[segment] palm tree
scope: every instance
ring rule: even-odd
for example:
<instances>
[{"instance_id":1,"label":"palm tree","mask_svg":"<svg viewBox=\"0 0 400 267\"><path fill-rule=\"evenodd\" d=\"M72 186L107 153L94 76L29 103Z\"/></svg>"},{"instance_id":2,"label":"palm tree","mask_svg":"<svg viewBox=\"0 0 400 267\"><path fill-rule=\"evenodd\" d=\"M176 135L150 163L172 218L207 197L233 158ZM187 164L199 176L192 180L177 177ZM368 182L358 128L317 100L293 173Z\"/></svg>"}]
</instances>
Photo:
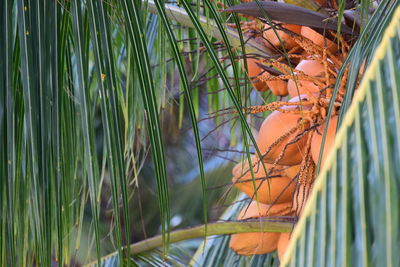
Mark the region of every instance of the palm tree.
<instances>
[{"instance_id":1,"label":"palm tree","mask_svg":"<svg viewBox=\"0 0 400 267\"><path fill-rule=\"evenodd\" d=\"M242 107L273 102L276 97L251 93L248 80L235 59L244 54L257 53L264 49L254 40L246 41L239 27L241 18L236 14L249 12L270 21L271 11L258 1L235 9L233 13L220 13L217 4L209 0L195 2L184 0L172 5L159 1L49 1L1 0L0 5L1 30L0 137L0 266L24 266L77 265L89 263L107 266L128 265L174 265L219 266L231 264L245 266L277 266L279 262L276 253L253 256L239 256L229 249L229 234L261 231L292 232L291 243L281 264L305 266L366 266L371 265L396 266L400 265L400 209L399 204L400 178L400 77L399 73L400 39L400 16L399 1L375 1L373 5L367 1L337 1L338 31L346 31L342 23L347 4L357 2L361 16L359 21L360 33L339 73L339 82L348 64L347 89L339 115L339 125L333 150L319 173L301 217L293 231L295 218L240 221L234 221L239 210L246 204L245 197L226 194L226 203L234 203L221 215L219 222L210 222L210 204L221 198L224 190L211 191L207 188L223 183L227 175L215 174L222 164L210 167L204 157L205 143L215 147L216 142L203 139L209 135L199 125L201 114L225 111L231 119L224 121L217 115L215 121L230 130L221 131L221 137L232 146L240 147L245 159L250 158L250 147L255 143L252 128L258 118L244 113ZM196 160L196 178L187 186L179 185L185 192L172 193L168 165L171 160L186 162ZM175 151L166 150L172 134L166 130L171 124L176 133L189 126L193 157L189 159ZM183 213L202 225L186 229L180 226L176 229L172 210L180 199L187 210ZM179 246L172 243L210 235L193 256L198 243ZM319 6L314 0L296 1L286 1L315 11ZM365 59L368 66L362 82L358 84L359 69ZM150 234L159 236L139 241L147 236L141 225L153 225ZM142 204L149 208L147 217L141 213ZM223 1L224 7L232 7L237 2ZM299 23L310 23L318 28L315 21L305 21L298 17ZM227 20L236 25L237 31L225 25ZM176 111L169 101L178 101L179 107ZM227 154L231 159L239 159L235 153ZM321 9L320 14L327 17L326 10ZM284 21L285 16L271 18ZM290 6L286 11L300 10ZM209 103L205 108L203 98ZM338 92L338 81L334 93Z\"/></svg>"}]
</instances>

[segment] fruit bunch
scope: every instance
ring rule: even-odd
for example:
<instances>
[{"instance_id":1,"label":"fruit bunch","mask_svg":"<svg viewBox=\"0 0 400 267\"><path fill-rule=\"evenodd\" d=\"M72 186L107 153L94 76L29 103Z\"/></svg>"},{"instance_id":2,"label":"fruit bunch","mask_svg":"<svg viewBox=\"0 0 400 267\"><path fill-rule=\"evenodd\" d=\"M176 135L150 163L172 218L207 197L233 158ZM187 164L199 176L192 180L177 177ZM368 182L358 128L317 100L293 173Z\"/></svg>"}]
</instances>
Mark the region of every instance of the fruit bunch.
<instances>
[{"instance_id":1,"label":"fruit bunch","mask_svg":"<svg viewBox=\"0 0 400 267\"><path fill-rule=\"evenodd\" d=\"M235 166L232 172L234 186L249 196L254 201L239 214L238 219L244 219L274 216L300 216L305 203L311 192L320 153L323 133L327 131L321 162L322 167L333 144L336 130L337 117L346 89L348 66L345 70L343 77L339 82L339 91L332 100L334 86L337 82L338 73L350 49L351 43L342 36L337 39L337 35L334 31L319 32L309 27L285 24L275 21L271 26L255 19L241 24L242 30L248 38L253 38L264 44L267 50L273 52L268 55L247 55L241 59L243 70L247 73L254 88L260 92L269 91L279 97L279 101L260 106L253 106L242 109L246 113L254 114L267 111L272 111L261 125L257 139L258 152L252 157L250 166L247 159ZM232 236L230 246L237 254L247 255L268 253L277 249L281 259L290 238L290 233L245 233ZM335 102L328 128L324 129L327 118L328 110L331 101Z\"/></svg>"},{"instance_id":2,"label":"fruit bunch","mask_svg":"<svg viewBox=\"0 0 400 267\"><path fill-rule=\"evenodd\" d=\"M233 168L232 172L233 176L232 181L235 186L254 200L241 211L237 219L244 220L272 216L292 216L296 215L302 194L297 197L297 202L293 203L293 197L296 191L296 185L295 181L299 170L299 165L289 166L280 165L273 168L273 165L262 161L255 156L251 158L251 166L245 161L239 163ZM230 247L238 254L245 255L263 254L278 250L279 259L282 257L289 242L290 233L259 232L253 233L243 233L232 235L230 243Z\"/></svg>"}]
</instances>

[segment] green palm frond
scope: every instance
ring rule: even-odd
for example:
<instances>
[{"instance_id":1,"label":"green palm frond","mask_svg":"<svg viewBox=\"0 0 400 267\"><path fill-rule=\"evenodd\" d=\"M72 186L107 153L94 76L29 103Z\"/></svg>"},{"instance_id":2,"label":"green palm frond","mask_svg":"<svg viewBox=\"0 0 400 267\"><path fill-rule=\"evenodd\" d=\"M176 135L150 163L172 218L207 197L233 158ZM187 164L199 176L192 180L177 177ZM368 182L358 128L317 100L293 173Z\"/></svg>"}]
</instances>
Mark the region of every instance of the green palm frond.
<instances>
[{"instance_id":1,"label":"green palm frond","mask_svg":"<svg viewBox=\"0 0 400 267\"><path fill-rule=\"evenodd\" d=\"M400 128L400 98L399 51L400 35L400 8L398 8L385 32L382 40L373 57L362 82L337 134L334 146L324 169L317 179L301 219L292 236L292 241L283 262L283 266L398 266L400 262L400 233L399 229L400 217L399 195L400 191L400 144L399 140Z\"/></svg>"},{"instance_id":2,"label":"green palm frond","mask_svg":"<svg viewBox=\"0 0 400 267\"><path fill-rule=\"evenodd\" d=\"M99 259L106 249L102 244L104 237L109 235L100 221L106 212L101 209L104 191L109 189L113 215L110 241L121 254L123 245L130 243L131 229L129 206L133 190L128 184L138 185L138 173L149 143L151 147L158 193L165 248L168 244L169 218L169 198L160 121L160 114L170 96L166 94L166 85L174 74L175 66L180 67L182 83L188 98L181 105L188 103L190 107L192 125L197 127L198 104L183 70L186 61L179 62L177 55L184 50L172 50L176 41L171 34L170 42L166 41L165 25L171 23L164 18L164 27L155 16L141 12L149 6L127 1L120 3L62 1L37 3L21 0L1 0L1 61L0 106L0 171L2 178L0 184L0 233L0 265L48 265L55 260L62 264L70 265L76 251L92 260L94 255ZM194 126L202 183L202 192L205 199L205 185L199 133ZM216 110L220 109L222 98L216 94L211 98ZM203 26L214 24L207 24L208 15L202 17ZM207 224L207 207L204 200L204 216ZM231 31L236 40L240 39L236 31ZM229 100L222 104L227 107L233 102ZM186 38L188 31L179 29ZM197 59L205 55L198 52ZM220 65L220 71L226 72Z\"/></svg>"}]
</instances>

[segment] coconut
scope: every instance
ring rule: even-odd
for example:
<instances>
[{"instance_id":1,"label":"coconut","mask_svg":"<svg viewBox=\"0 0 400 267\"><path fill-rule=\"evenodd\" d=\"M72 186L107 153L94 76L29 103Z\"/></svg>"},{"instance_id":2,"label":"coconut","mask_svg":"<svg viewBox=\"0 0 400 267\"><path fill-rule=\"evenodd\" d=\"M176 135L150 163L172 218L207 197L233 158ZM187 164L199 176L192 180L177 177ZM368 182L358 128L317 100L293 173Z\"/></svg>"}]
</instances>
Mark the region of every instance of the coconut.
<instances>
[{"instance_id":1,"label":"coconut","mask_svg":"<svg viewBox=\"0 0 400 267\"><path fill-rule=\"evenodd\" d=\"M283 157L276 163L282 165L298 165L302 161L307 140L308 133L303 134L302 136L296 137L298 135L302 133L304 127L308 127L307 123L304 123L293 133L284 138L281 137L301 122L302 117L298 114L287 113L283 113L277 110L271 113L264 121L261 126L257 140L257 144L260 151L263 156L263 160L268 163L274 163L284 149ZM299 106L285 106L281 108L287 110L297 108ZM297 102L299 98L290 99L290 102L296 101ZM276 142L277 143L266 153L270 146ZM298 138L296 142L288 144L288 143L293 141ZM302 108L308 108L307 106Z\"/></svg>"},{"instance_id":2,"label":"coconut","mask_svg":"<svg viewBox=\"0 0 400 267\"><path fill-rule=\"evenodd\" d=\"M270 206L266 204L258 203L256 201L252 201L249 205L242 209L237 217L238 220L243 220L253 218L265 217L267 214L268 209Z\"/></svg>"},{"instance_id":3,"label":"coconut","mask_svg":"<svg viewBox=\"0 0 400 267\"><path fill-rule=\"evenodd\" d=\"M281 30L276 30L277 34L278 34L279 38L278 38L273 29L270 25L266 24L264 29L266 30L263 32L264 42L269 48L276 48L280 49L281 47L280 39L286 49L291 49L297 45L297 44L290 36L290 35ZM288 24L283 24L282 27L293 32L300 34L301 30L302 27L300 25Z\"/></svg>"},{"instance_id":4,"label":"coconut","mask_svg":"<svg viewBox=\"0 0 400 267\"><path fill-rule=\"evenodd\" d=\"M285 175L291 179L292 180L296 177L300 170L301 166L300 164L298 165L290 166L286 166L284 169Z\"/></svg>"},{"instance_id":5,"label":"coconut","mask_svg":"<svg viewBox=\"0 0 400 267\"><path fill-rule=\"evenodd\" d=\"M327 38L326 38L314 30L308 27L304 26L302 27L301 28L301 34L302 36L307 38L313 42L317 45L321 47L326 47L331 53L335 54L338 50L338 46L332 41Z\"/></svg>"},{"instance_id":6,"label":"coconut","mask_svg":"<svg viewBox=\"0 0 400 267\"><path fill-rule=\"evenodd\" d=\"M237 254L244 255L264 254L269 253L276 250L278 241L279 239L280 233L264 232L258 233L244 233L236 234L231 236L230 244L230 248L236 252Z\"/></svg>"},{"instance_id":7,"label":"coconut","mask_svg":"<svg viewBox=\"0 0 400 267\"><path fill-rule=\"evenodd\" d=\"M263 92L269 89L270 89L273 94L277 96L286 96L288 93L287 86L287 82L282 80L263 81L258 77L263 74L267 77L272 77L269 73L264 71L258 64L262 64L259 60L252 58L247 58L248 75L250 78L254 87L259 91ZM243 71L244 69L244 63L243 65Z\"/></svg>"},{"instance_id":8,"label":"coconut","mask_svg":"<svg viewBox=\"0 0 400 267\"><path fill-rule=\"evenodd\" d=\"M230 244L230 248L240 255L245 255L264 254L269 253L276 250L279 239L281 233L275 232L255 232L251 233L243 233L235 234L231 236ZM237 218L242 220L244 219L257 218L265 216L268 211L268 215L288 215L288 207L290 207L291 203L285 203L277 205L269 206L271 205L264 205L253 201L249 206L244 208Z\"/></svg>"},{"instance_id":9,"label":"coconut","mask_svg":"<svg viewBox=\"0 0 400 267\"><path fill-rule=\"evenodd\" d=\"M266 82L260 81L258 81L258 77L263 73L263 70L258 64L262 63L258 60L253 58L246 58L247 61L248 75L250 78L254 87L259 91L263 92L267 90L268 90L268 86ZM244 71L245 67L244 69L243 59L242 61L242 67Z\"/></svg>"},{"instance_id":10,"label":"coconut","mask_svg":"<svg viewBox=\"0 0 400 267\"><path fill-rule=\"evenodd\" d=\"M291 179L284 175L282 169L278 167L273 170L268 179L263 166L257 157L252 157L254 178L255 178L255 186L257 190L257 198L259 202L268 204L290 202L295 188L295 183L291 183ZM255 192L250 169L246 158L244 161L236 165L232 171L233 175L232 181L235 186L250 197L255 199ZM265 168L269 171L272 165L264 163Z\"/></svg>"},{"instance_id":11,"label":"coconut","mask_svg":"<svg viewBox=\"0 0 400 267\"><path fill-rule=\"evenodd\" d=\"M325 161L327 156L332 148L334 141L336 130L338 116L332 116L329 122L328 129L326 136L321 164L321 168L322 167ZM325 122L324 124L318 127L316 132L314 131L311 142L311 151L312 157L316 165L317 163L318 165L318 160L320 152L323 135L325 127Z\"/></svg>"},{"instance_id":12,"label":"coconut","mask_svg":"<svg viewBox=\"0 0 400 267\"><path fill-rule=\"evenodd\" d=\"M320 91L318 86L311 81L307 81L299 79L296 79L296 83L291 79L288 82L288 92L290 97L294 97L300 95L308 93L308 92L313 93L319 93ZM295 67L295 74L297 70L301 71L307 75L314 77L323 76L325 71L324 66L321 62L314 60L303 60ZM297 82L297 88L296 86Z\"/></svg>"},{"instance_id":13,"label":"coconut","mask_svg":"<svg viewBox=\"0 0 400 267\"><path fill-rule=\"evenodd\" d=\"M292 201L288 202L276 204L271 205L267 204L260 203L256 201L252 201L249 205L242 209L237 218L237 219L242 220L253 218L256 218L270 216L287 216L292 214Z\"/></svg>"},{"instance_id":14,"label":"coconut","mask_svg":"<svg viewBox=\"0 0 400 267\"><path fill-rule=\"evenodd\" d=\"M277 96L286 96L288 95L288 91L287 82L282 80L269 80L271 81L266 81L266 83L268 87L272 93L273 94Z\"/></svg>"},{"instance_id":15,"label":"coconut","mask_svg":"<svg viewBox=\"0 0 400 267\"><path fill-rule=\"evenodd\" d=\"M290 233L281 233L281 235L280 235L277 247L278 256L280 261L282 261L284 254L286 251L290 241Z\"/></svg>"}]
</instances>

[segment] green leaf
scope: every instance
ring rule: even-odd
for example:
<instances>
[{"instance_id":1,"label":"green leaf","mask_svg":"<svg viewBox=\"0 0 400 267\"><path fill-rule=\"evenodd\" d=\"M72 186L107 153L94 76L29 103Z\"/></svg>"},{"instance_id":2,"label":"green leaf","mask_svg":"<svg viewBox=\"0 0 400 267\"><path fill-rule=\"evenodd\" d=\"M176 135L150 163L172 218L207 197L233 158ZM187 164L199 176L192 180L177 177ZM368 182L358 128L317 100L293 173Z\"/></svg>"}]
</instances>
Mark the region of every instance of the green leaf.
<instances>
[{"instance_id":1,"label":"green leaf","mask_svg":"<svg viewBox=\"0 0 400 267\"><path fill-rule=\"evenodd\" d=\"M156 0L155 3L162 22L166 30L173 52L176 61L180 76L183 85L186 102L188 106L194 134L196 146L199 167L200 173L201 186L203 201L203 213L205 226L204 231L204 235L207 236L207 211L206 190L206 186L204 172L203 159L199 131L197 123L197 118L193 101L193 97L191 92L189 86L183 62L178 48L177 41L175 37L164 9L164 3Z\"/></svg>"},{"instance_id":2,"label":"green leaf","mask_svg":"<svg viewBox=\"0 0 400 267\"><path fill-rule=\"evenodd\" d=\"M148 56L146 46L144 35L142 28L143 22L141 16L141 7L140 2L135 1L134 3L125 0L121 3L123 12L127 22L127 31L131 42L133 46L133 50L136 59L135 63L138 71L141 93L147 116L147 128L149 136L156 173L159 203L163 238L165 251L169 250L168 249L170 214L169 200L164 151L157 106L157 100L154 93L154 85Z\"/></svg>"},{"instance_id":3,"label":"green leaf","mask_svg":"<svg viewBox=\"0 0 400 267\"><path fill-rule=\"evenodd\" d=\"M90 99L87 74L88 70L88 52L88 47L85 43L88 33L88 26L84 27L84 22L82 16L82 7L79 1L72 1L71 7L75 46L75 54L77 62L79 100L82 117L81 120L83 133L86 169L88 180L90 195L92 214L94 221L94 229L96 244L96 250L98 261L100 258L100 247L99 224L99 209L96 201L99 187L99 177L98 164L96 159L96 155L94 147L95 142L94 138L93 113L90 107Z\"/></svg>"}]
</instances>

